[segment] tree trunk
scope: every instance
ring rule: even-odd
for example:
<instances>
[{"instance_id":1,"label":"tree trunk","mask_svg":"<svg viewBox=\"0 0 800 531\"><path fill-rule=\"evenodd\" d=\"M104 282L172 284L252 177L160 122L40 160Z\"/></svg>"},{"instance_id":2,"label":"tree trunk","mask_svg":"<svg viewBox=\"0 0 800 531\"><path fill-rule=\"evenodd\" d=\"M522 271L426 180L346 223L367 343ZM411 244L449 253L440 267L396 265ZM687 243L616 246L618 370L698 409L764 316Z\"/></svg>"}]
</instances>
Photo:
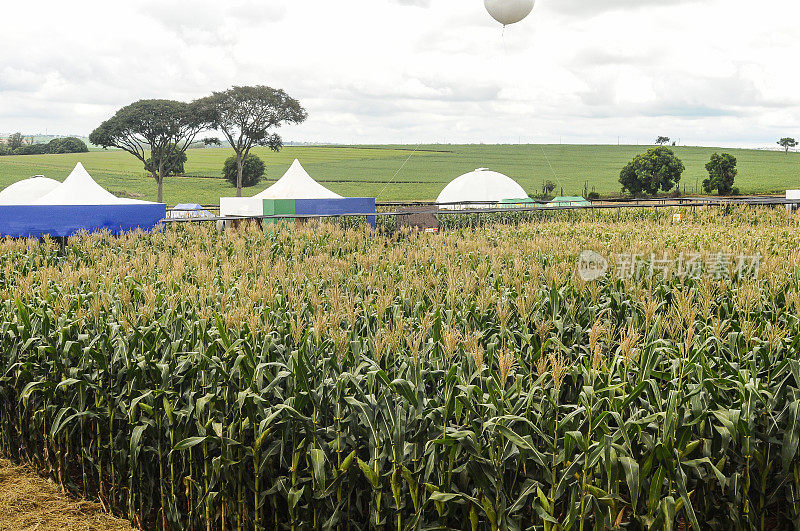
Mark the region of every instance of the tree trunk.
<instances>
[{"instance_id":1,"label":"tree trunk","mask_svg":"<svg viewBox=\"0 0 800 531\"><path fill-rule=\"evenodd\" d=\"M242 197L242 184L243 172L244 156L241 154L237 154L237 197Z\"/></svg>"},{"instance_id":2,"label":"tree trunk","mask_svg":"<svg viewBox=\"0 0 800 531\"><path fill-rule=\"evenodd\" d=\"M157 202L162 204L163 200L163 182L165 170L165 165L164 156L158 158L160 158L158 170L158 179L157 177L158 185L158 197Z\"/></svg>"},{"instance_id":3,"label":"tree trunk","mask_svg":"<svg viewBox=\"0 0 800 531\"><path fill-rule=\"evenodd\" d=\"M162 202L162 186L163 180L160 176L156 171L152 171L151 174L157 184L157 200L158 202Z\"/></svg>"}]
</instances>

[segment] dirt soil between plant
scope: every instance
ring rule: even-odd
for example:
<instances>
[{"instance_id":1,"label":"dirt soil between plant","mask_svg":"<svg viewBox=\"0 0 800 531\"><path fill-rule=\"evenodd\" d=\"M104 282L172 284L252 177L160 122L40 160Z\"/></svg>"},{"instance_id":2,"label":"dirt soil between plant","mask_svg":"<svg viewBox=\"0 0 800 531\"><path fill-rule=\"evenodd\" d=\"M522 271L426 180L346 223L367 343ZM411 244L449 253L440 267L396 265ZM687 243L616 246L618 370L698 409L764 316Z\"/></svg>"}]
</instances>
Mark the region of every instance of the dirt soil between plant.
<instances>
[{"instance_id":1,"label":"dirt soil between plant","mask_svg":"<svg viewBox=\"0 0 800 531\"><path fill-rule=\"evenodd\" d=\"M106 514L100 504L72 499L62 494L59 488L53 483L41 477L29 468L15 465L4 459L0 459L0 531L47 531L51 530L70 531L129 531L133 529L128 522Z\"/></svg>"}]
</instances>

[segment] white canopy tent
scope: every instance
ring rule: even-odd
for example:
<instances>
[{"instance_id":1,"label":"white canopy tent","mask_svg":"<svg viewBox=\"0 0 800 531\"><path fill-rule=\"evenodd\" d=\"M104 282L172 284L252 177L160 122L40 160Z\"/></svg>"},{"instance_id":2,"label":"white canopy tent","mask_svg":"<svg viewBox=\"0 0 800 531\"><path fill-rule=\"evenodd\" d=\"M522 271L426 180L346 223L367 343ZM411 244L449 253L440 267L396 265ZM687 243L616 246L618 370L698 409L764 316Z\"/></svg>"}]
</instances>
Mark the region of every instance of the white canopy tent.
<instances>
[{"instance_id":1,"label":"white canopy tent","mask_svg":"<svg viewBox=\"0 0 800 531\"><path fill-rule=\"evenodd\" d=\"M284 175L273 185L254 197L260 199L338 199L342 197L323 186L316 181L308 174L299 161L296 158L293 163Z\"/></svg>"},{"instance_id":2,"label":"white canopy tent","mask_svg":"<svg viewBox=\"0 0 800 531\"><path fill-rule=\"evenodd\" d=\"M464 202L494 204L506 199L527 199L528 195L522 187L515 181L507 176L497 172L491 171L486 168L479 168L472 172L463 175L450 182L439 195L436 201L438 203L457 203Z\"/></svg>"},{"instance_id":3,"label":"white canopy tent","mask_svg":"<svg viewBox=\"0 0 800 531\"><path fill-rule=\"evenodd\" d=\"M30 203L34 205L103 205L136 204L149 203L144 201L117 197L107 191L94 181L79 161L71 174L57 187L45 195Z\"/></svg>"},{"instance_id":4,"label":"white canopy tent","mask_svg":"<svg viewBox=\"0 0 800 531\"><path fill-rule=\"evenodd\" d=\"M91 178L79 162L67 179L39 198L22 204L0 205L0 237L67 237L82 231L91 233L105 231L115 235L140 230L148 231L154 229L166 215L166 205L130 199L118 198L104 189Z\"/></svg>"},{"instance_id":5,"label":"white canopy tent","mask_svg":"<svg viewBox=\"0 0 800 531\"><path fill-rule=\"evenodd\" d=\"M261 216L263 212L263 200L268 199L341 199L342 197L317 182L308 174L299 161L295 159L293 163L283 176L276 183L257 195L249 198L222 197L220 201L220 216Z\"/></svg>"},{"instance_id":6,"label":"white canopy tent","mask_svg":"<svg viewBox=\"0 0 800 531\"><path fill-rule=\"evenodd\" d=\"M41 176L37 176L19 181L9 186L0 192L0 205L21 205L30 204L49 193L62 183L55 180Z\"/></svg>"}]
</instances>

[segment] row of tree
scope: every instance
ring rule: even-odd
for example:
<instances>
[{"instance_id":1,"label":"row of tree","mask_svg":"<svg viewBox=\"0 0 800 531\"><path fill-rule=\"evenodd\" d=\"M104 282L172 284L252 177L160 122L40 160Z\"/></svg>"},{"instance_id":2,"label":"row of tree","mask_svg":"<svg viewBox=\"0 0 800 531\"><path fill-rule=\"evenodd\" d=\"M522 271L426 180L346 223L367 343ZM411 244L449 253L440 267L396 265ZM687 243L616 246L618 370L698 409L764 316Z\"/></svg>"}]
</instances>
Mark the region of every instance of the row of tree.
<instances>
[{"instance_id":1,"label":"row of tree","mask_svg":"<svg viewBox=\"0 0 800 531\"><path fill-rule=\"evenodd\" d=\"M791 148L798 146L798 142L794 138L788 137L784 137L776 143L783 148L787 154ZM658 136L655 143L656 145L661 146L671 143L672 146L676 146L676 141L671 141L670 137L664 136Z\"/></svg>"},{"instance_id":2,"label":"row of tree","mask_svg":"<svg viewBox=\"0 0 800 531\"><path fill-rule=\"evenodd\" d=\"M682 162L671 149L661 146L650 149L646 152L636 156L632 161L625 166L621 172L619 181L622 185L623 191L635 196L654 195L661 193L668 193L677 188L685 168ZM708 173L708 178L703 181L703 190L707 193L716 193L720 195L738 194L738 190L733 185L738 172L736 166L738 161L734 156L727 153L720 154L714 153L705 167Z\"/></svg>"},{"instance_id":3,"label":"row of tree","mask_svg":"<svg viewBox=\"0 0 800 531\"><path fill-rule=\"evenodd\" d=\"M20 132L10 135L4 144L0 144L0 156L5 155L34 155L50 154L79 153L88 152L88 148L85 142L78 138L74 137L57 138L52 140L47 143L25 143L25 137Z\"/></svg>"},{"instance_id":4,"label":"row of tree","mask_svg":"<svg viewBox=\"0 0 800 531\"><path fill-rule=\"evenodd\" d=\"M189 103L170 100L140 100L118 110L114 116L104 122L90 134L89 139L93 144L106 148L119 148L135 156L158 183L158 202L163 202L163 178L174 172L176 164L186 161L185 152L202 132L219 131L235 152L237 196L241 196L245 163L253 146L265 146L278 152L282 146L282 138L273 131L284 124L303 122L307 117L307 112L296 99L292 98L282 90L264 86L236 86ZM202 141L207 144L221 144L220 139L206 138Z\"/></svg>"}]
</instances>

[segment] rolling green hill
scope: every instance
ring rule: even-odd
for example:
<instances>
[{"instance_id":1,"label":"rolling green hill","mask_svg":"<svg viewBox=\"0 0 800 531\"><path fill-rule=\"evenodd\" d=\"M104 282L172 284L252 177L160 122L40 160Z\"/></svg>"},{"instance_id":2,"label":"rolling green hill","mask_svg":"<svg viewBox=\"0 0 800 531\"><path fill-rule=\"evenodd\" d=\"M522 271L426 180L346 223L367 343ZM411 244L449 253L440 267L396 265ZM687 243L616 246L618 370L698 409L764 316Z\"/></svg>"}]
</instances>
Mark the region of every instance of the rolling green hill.
<instances>
[{"instance_id":1,"label":"rolling green hill","mask_svg":"<svg viewBox=\"0 0 800 531\"><path fill-rule=\"evenodd\" d=\"M245 191L245 195L253 195L279 179L295 158L299 159L313 177L335 191L346 196L375 196L380 200L431 200L455 177L479 167L486 167L506 174L515 179L531 194L538 194L544 181L550 179L557 183L556 194L581 195L585 186L602 194L618 194L620 189L618 178L620 169L637 154L645 150L645 146L539 145L427 145L423 146L290 146L277 153L262 149L254 150L267 164L265 180L257 186ZM81 154L0 157L0 188L37 173L62 181L79 160L99 183L112 192L150 199L155 199L155 184L135 158L121 151L95 151ZM730 152L739 160L739 174L736 185L745 193L781 193L788 188L800 188L800 154L768 151L687 147L676 147L675 151L687 168L681 183L688 193L696 193L706 175L704 166L713 152ZM181 202L218 203L219 197L233 195L236 191L220 177L223 160L232 153L228 148L189 150L185 177L169 178L165 183L165 201L171 204Z\"/></svg>"}]
</instances>

